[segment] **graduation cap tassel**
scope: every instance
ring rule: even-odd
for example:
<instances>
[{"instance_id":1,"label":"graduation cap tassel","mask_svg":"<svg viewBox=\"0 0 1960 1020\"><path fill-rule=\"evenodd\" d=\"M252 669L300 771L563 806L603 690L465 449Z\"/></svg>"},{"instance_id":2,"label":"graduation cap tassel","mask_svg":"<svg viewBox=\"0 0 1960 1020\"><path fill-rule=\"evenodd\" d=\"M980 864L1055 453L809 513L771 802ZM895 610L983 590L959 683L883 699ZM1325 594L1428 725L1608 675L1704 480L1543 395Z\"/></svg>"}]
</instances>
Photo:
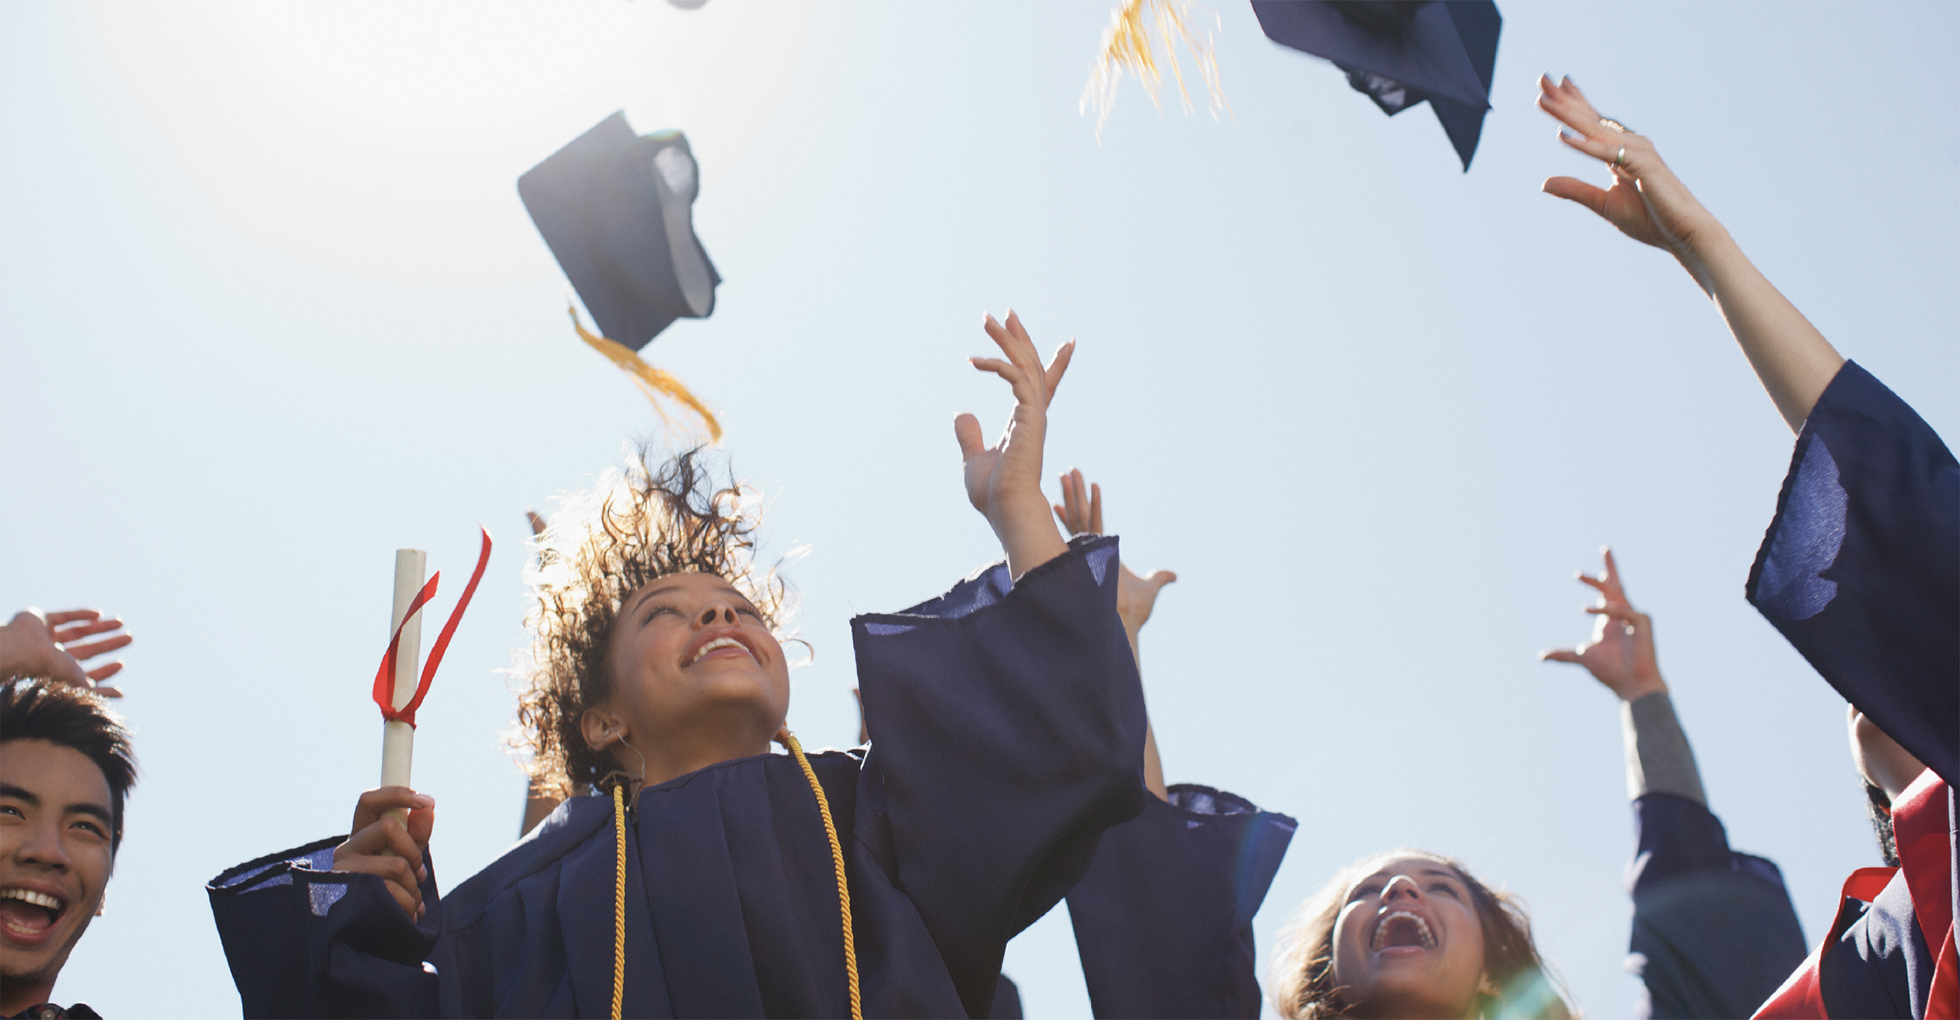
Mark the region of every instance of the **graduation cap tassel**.
<instances>
[{"instance_id":1,"label":"graduation cap tassel","mask_svg":"<svg viewBox=\"0 0 1960 1020\"><path fill-rule=\"evenodd\" d=\"M636 352L622 344L591 332L584 327L575 308L568 305L568 310L579 337L629 375L637 386L643 391L665 423L668 419L657 398L662 395L679 401L700 416L714 441L718 442L722 436L722 430L716 418L681 382L670 374L644 362Z\"/></svg>"},{"instance_id":2,"label":"graduation cap tassel","mask_svg":"<svg viewBox=\"0 0 1960 1020\"><path fill-rule=\"evenodd\" d=\"M1105 33L1096 65L1078 106L1084 114L1092 103L1098 109L1097 139L1114 103L1118 83L1125 68L1137 77L1154 104L1161 110L1160 91L1163 75L1157 64L1145 19L1154 20L1168 66L1176 82L1186 113L1193 107L1175 52L1176 41L1181 38L1192 54L1209 92L1209 108L1215 120L1221 109L1230 109L1224 98L1210 32L1200 38L1190 25L1190 0L1125 0L1112 13L1111 27ZM1213 15L1214 32L1220 21Z\"/></svg>"}]
</instances>

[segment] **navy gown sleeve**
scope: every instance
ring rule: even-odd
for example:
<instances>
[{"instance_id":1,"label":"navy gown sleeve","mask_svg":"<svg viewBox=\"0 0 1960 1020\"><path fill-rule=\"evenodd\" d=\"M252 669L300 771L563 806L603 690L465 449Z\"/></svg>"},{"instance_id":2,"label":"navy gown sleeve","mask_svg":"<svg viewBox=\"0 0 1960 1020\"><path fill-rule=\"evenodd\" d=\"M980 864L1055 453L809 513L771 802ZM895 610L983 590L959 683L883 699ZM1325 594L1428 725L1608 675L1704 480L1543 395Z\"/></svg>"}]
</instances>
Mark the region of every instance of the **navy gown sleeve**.
<instances>
[{"instance_id":1,"label":"navy gown sleeve","mask_svg":"<svg viewBox=\"0 0 1960 1020\"><path fill-rule=\"evenodd\" d=\"M1119 562L1114 537L1089 537L1010 584L998 567L907 613L859 616L852 624L866 725L874 738L860 778L857 833L870 850L916 907L970 1016L988 1015L1007 941L1059 902L1087 868L1103 831L1136 815L1147 795L1142 785L1144 717L1139 677L1115 607Z\"/></svg>"},{"instance_id":2,"label":"navy gown sleeve","mask_svg":"<svg viewBox=\"0 0 1960 1020\"><path fill-rule=\"evenodd\" d=\"M1287 816L1260 810L1242 798L1206 787L1182 784L1170 787L1170 803L1150 796L1141 815L1106 832L1089 871L1068 895L1068 905L1094 1015L1115 1018L1219 1018L1260 1016L1261 1007L1252 924L1298 824Z\"/></svg>"},{"instance_id":3,"label":"navy gown sleeve","mask_svg":"<svg viewBox=\"0 0 1960 1020\"><path fill-rule=\"evenodd\" d=\"M1938 436L1913 410L1855 363L1847 362L1824 392L1799 434L1775 515L1747 581L1748 599L1843 696L1951 785L1960 785L1960 622L1960 466Z\"/></svg>"},{"instance_id":4,"label":"navy gown sleeve","mask_svg":"<svg viewBox=\"0 0 1960 1020\"><path fill-rule=\"evenodd\" d=\"M420 924L410 922L379 876L331 871L333 850L345 837L334 837L233 867L206 885L215 919L246 1017L429 1017L438 1015L437 978L422 962L435 944L442 920L432 864L425 854L428 877L422 888L427 911Z\"/></svg>"},{"instance_id":5,"label":"navy gown sleeve","mask_svg":"<svg viewBox=\"0 0 1960 1020\"><path fill-rule=\"evenodd\" d=\"M1628 876L1634 907L1630 964L1646 985L1647 1003L1642 1015L1658 1018L1717 1018L1750 1016L1806 957L1802 932L1778 867L1769 860L1731 850L1722 824L1702 803L1671 793L1651 792L1633 801L1637 849Z\"/></svg>"}]
</instances>

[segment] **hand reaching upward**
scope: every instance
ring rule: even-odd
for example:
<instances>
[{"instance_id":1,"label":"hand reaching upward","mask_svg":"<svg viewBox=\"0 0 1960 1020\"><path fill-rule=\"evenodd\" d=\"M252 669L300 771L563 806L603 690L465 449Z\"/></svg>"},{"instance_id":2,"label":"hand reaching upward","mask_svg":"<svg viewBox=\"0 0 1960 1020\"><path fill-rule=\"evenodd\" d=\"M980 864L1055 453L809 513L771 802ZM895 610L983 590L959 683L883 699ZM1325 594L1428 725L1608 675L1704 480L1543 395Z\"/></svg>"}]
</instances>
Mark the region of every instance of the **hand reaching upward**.
<instances>
[{"instance_id":1,"label":"hand reaching upward","mask_svg":"<svg viewBox=\"0 0 1960 1020\"><path fill-rule=\"evenodd\" d=\"M1177 580L1171 571L1157 571L1145 578L1134 573L1127 564L1120 563L1117 609L1135 659L1141 668L1139 640L1141 626L1151 617L1156 598L1164 586ZM1087 482L1078 468L1060 476L1064 505L1052 505L1053 512L1072 535L1104 534L1100 485ZM1170 801L1154 730L1146 720L1144 779L1146 788L1160 800Z\"/></svg>"},{"instance_id":2,"label":"hand reaching upward","mask_svg":"<svg viewBox=\"0 0 1960 1020\"><path fill-rule=\"evenodd\" d=\"M1161 570L1144 577L1139 576L1124 562L1120 570L1117 608L1133 648L1133 654L1137 654L1138 635L1142 626L1150 617L1157 597L1163 587L1177 579L1174 572ZM1103 534L1102 504L1099 484L1087 483L1078 468L1059 477L1065 504L1052 506L1054 513L1071 535Z\"/></svg>"},{"instance_id":3,"label":"hand reaching upward","mask_svg":"<svg viewBox=\"0 0 1960 1020\"><path fill-rule=\"evenodd\" d=\"M42 614L39 609L30 608L15 615L9 623L0 627L0 676L12 674L42 676L92 690L105 697L122 697L120 690L102 683L123 670L121 661L100 662L90 667L86 662L125 648L134 638L127 633L117 633L125 624L114 617L105 618L98 610L82 609ZM94 641L82 640L107 634Z\"/></svg>"},{"instance_id":4,"label":"hand reaching upward","mask_svg":"<svg viewBox=\"0 0 1960 1020\"><path fill-rule=\"evenodd\" d=\"M1624 701L1631 702L1646 695L1668 690L1658 670L1650 616L1634 610L1627 600L1612 552L1603 549L1604 570L1597 579L1580 573L1576 579L1598 591L1600 603L1585 610L1597 617L1592 640L1573 648L1547 650L1540 653L1540 660L1580 664Z\"/></svg>"},{"instance_id":5,"label":"hand reaching upward","mask_svg":"<svg viewBox=\"0 0 1960 1020\"><path fill-rule=\"evenodd\" d=\"M1582 204L1632 238L1672 253L1698 277L1699 243L1722 228L1663 162L1650 139L1600 115L1569 77L1556 83L1541 74L1538 106L1565 125L1558 137L1566 145L1607 164L1612 180L1605 190L1571 177L1552 177L1541 186L1544 192Z\"/></svg>"},{"instance_id":6,"label":"hand reaching upward","mask_svg":"<svg viewBox=\"0 0 1960 1020\"><path fill-rule=\"evenodd\" d=\"M1075 342L1064 344L1044 369L1032 340L1015 313L1009 312L1004 326L988 314L983 326L1006 358L969 358L976 369L998 375L1010 384L1017 404L999 441L992 447L985 446L980 425L971 413L957 416L954 427L963 458L965 483L970 501L988 520L1002 543L1011 572L1016 578L1066 550L1066 544L1048 518L1048 505L1040 490L1047 407L1071 359Z\"/></svg>"}]
</instances>

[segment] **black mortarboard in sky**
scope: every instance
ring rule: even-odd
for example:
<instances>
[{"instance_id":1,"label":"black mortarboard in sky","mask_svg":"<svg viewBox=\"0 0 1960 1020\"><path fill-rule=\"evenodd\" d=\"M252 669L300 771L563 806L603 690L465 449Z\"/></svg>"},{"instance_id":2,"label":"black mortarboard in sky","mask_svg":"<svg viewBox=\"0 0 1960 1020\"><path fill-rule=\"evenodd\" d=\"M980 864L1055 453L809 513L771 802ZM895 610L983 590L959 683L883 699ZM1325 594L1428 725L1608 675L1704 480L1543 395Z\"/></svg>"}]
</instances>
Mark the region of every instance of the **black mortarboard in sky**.
<instances>
[{"instance_id":1,"label":"black mortarboard in sky","mask_svg":"<svg viewBox=\"0 0 1960 1020\"><path fill-rule=\"evenodd\" d=\"M518 191L531 217L605 338L637 351L679 317L707 317L714 308L714 289L721 281L693 230L690 209L698 191L698 167L684 135L676 130L638 136L618 111L518 178Z\"/></svg>"},{"instance_id":2,"label":"black mortarboard in sky","mask_svg":"<svg viewBox=\"0 0 1960 1020\"><path fill-rule=\"evenodd\" d=\"M1347 74L1352 87L1370 96L1390 116L1426 100L1430 103L1467 170L1476 149L1489 98L1502 19L1492 0L1251 0L1265 35L1282 45L1328 59Z\"/></svg>"}]
</instances>

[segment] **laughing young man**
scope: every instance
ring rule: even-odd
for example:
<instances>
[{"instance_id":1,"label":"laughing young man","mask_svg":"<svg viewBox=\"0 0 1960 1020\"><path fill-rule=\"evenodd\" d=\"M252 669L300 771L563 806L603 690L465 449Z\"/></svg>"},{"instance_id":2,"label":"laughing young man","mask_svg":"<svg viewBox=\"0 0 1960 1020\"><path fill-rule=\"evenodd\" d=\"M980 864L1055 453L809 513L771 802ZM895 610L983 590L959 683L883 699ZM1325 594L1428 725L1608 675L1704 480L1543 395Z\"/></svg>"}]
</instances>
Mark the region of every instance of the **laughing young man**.
<instances>
[{"instance_id":1,"label":"laughing young man","mask_svg":"<svg viewBox=\"0 0 1960 1020\"><path fill-rule=\"evenodd\" d=\"M122 837L124 798L136 775L128 731L99 696L72 685L44 679L16 679L0 684L0 1016L43 1019L99 1017L91 1008L79 1003L65 1009L50 1002L59 973L100 907Z\"/></svg>"}]
</instances>

